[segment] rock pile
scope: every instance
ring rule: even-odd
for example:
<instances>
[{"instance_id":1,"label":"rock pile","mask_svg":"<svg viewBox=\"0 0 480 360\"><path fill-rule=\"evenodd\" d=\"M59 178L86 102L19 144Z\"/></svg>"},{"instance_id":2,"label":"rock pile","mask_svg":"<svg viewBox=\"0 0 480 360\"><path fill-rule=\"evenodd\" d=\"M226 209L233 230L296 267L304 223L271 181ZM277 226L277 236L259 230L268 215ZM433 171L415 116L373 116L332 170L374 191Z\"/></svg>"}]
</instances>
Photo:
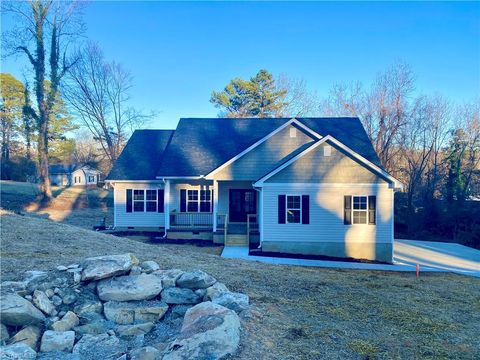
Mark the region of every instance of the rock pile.
<instances>
[{"instance_id":1,"label":"rock pile","mask_svg":"<svg viewBox=\"0 0 480 360\"><path fill-rule=\"evenodd\" d=\"M247 295L229 291L227 287L211 276L199 270L187 272L177 269L164 270L154 261L139 262L133 254L125 254L89 258L78 264L59 266L50 272L32 271L27 272L24 280L16 282L10 281L1 283L0 330L0 359L87 360L135 360L220 359L237 351L240 339L240 320L238 315L249 308L249 299Z\"/></svg>"}]
</instances>

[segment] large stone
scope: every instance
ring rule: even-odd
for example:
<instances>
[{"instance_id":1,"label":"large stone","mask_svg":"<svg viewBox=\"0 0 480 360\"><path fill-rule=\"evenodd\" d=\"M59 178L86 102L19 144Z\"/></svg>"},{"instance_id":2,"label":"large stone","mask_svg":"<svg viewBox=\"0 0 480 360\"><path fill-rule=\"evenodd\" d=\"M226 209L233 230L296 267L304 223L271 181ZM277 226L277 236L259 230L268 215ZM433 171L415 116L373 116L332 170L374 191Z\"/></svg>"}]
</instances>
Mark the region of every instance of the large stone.
<instances>
[{"instance_id":1,"label":"large stone","mask_svg":"<svg viewBox=\"0 0 480 360\"><path fill-rule=\"evenodd\" d=\"M46 330L42 337L40 351L43 352L61 351L70 352L72 351L75 339L75 332L73 331L58 332L56 331Z\"/></svg>"},{"instance_id":2,"label":"large stone","mask_svg":"<svg viewBox=\"0 0 480 360\"><path fill-rule=\"evenodd\" d=\"M74 312L79 315L83 315L82 314L95 312L96 313L102 313L103 311L103 305L101 301L93 299L84 299L82 300L77 302L74 308Z\"/></svg>"},{"instance_id":3,"label":"large stone","mask_svg":"<svg viewBox=\"0 0 480 360\"><path fill-rule=\"evenodd\" d=\"M40 339L41 335L41 331L39 327L33 326L27 326L18 332L8 341L12 344L18 343L22 343L27 345L31 348L36 351L38 350L38 343Z\"/></svg>"},{"instance_id":4,"label":"large stone","mask_svg":"<svg viewBox=\"0 0 480 360\"><path fill-rule=\"evenodd\" d=\"M145 261L141 263L140 266L143 271L147 273L151 273L155 271L160 269L159 264L154 261Z\"/></svg>"},{"instance_id":5,"label":"large stone","mask_svg":"<svg viewBox=\"0 0 480 360\"><path fill-rule=\"evenodd\" d=\"M83 360L76 354L69 353L63 352L55 351L53 352L41 353L37 354L37 356L36 360Z\"/></svg>"},{"instance_id":6,"label":"large stone","mask_svg":"<svg viewBox=\"0 0 480 360\"><path fill-rule=\"evenodd\" d=\"M240 293L228 292L215 297L211 302L221 305L238 313L248 309L249 305L249 299L248 295Z\"/></svg>"},{"instance_id":7,"label":"large stone","mask_svg":"<svg viewBox=\"0 0 480 360\"><path fill-rule=\"evenodd\" d=\"M119 325L116 329L116 331L119 337L127 337L131 336L144 335L150 332L153 328L155 324L152 322L145 322L147 323L143 323L131 325Z\"/></svg>"},{"instance_id":8,"label":"large stone","mask_svg":"<svg viewBox=\"0 0 480 360\"><path fill-rule=\"evenodd\" d=\"M0 301L0 317L3 324L17 326L37 324L45 321L45 317L43 313L25 299L15 294L4 294Z\"/></svg>"},{"instance_id":9,"label":"large stone","mask_svg":"<svg viewBox=\"0 0 480 360\"><path fill-rule=\"evenodd\" d=\"M10 337L7 327L3 324L0 323L0 344L1 344L5 341L9 339Z\"/></svg>"},{"instance_id":10,"label":"large stone","mask_svg":"<svg viewBox=\"0 0 480 360\"><path fill-rule=\"evenodd\" d=\"M142 274L137 276L124 276L100 281L97 288L99 298L104 301L120 301L147 300L156 297L162 290L162 282L157 276L150 274Z\"/></svg>"},{"instance_id":11,"label":"large stone","mask_svg":"<svg viewBox=\"0 0 480 360\"><path fill-rule=\"evenodd\" d=\"M83 281L104 279L110 277L127 273L131 268L133 266L138 264L137 258L131 252L126 254L95 257L85 259L82 265L83 270L81 277Z\"/></svg>"},{"instance_id":12,"label":"large stone","mask_svg":"<svg viewBox=\"0 0 480 360\"><path fill-rule=\"evenodd\" d=\"M73 354L78 354L82 360L116 360L126 352L126 348L125 347L116 336L111 336L107 334L93 335L85 334L75 345L73 349Z\"/></svg>"},{"instance_id":13,"label":"large stone","mask_svg":"<svg viewBox=\"0 0 480 360\"><path fill-rule=\"evenodd\" d=\"M161 319L168 310L168 305L163 302L159 301L122 302L117 302L111 301L104 304L104 314L107 319L121 325L133 324L135 322L139 323L144 322L155 322Z\"/></svg>"},{"instance_id":14,"label":"large stone","mask_svg":"<svg viewBox=\"0 0 480 360\"><path fill-rule=\"evenodd\" d=\"M45 293L45 292L39 290L35 290L33 294L33 302L35 306L43 312L48 315L55 315L56 311L54 304L52 302Z\"/></svg>"},{"instance_id":15,"label":"large stone","mask_svg":"<svg viewBox=\"0 0 480 360\"><path fill-rule=\"evenodd\" d=\"M26 287L30 293L37 289L37 287L39 287L41 283L46 282L44 281L48 279L48 273L43 271L26 271L25 273L25 277L24 281L26 285Z\"/></svg>"},{"instance_id":16,"label":"large stone","mask_svg":"<svg viewBox=\"0 0 480 360\"><path fill-rule=\"evenodd\" d=\"M73 329L74 327L79 325L79 319L75 313L71 311L68 311L62 318L62 319L58 321L53 323L51 326L52 330L57 331L67 331Z\"/></svg>"},{"instance_id":17,"label":"large stone","mask_svg":"<svg viewBox=\"0 0 480 360\"><path fill-rule=\"evenodd\" d=\"M105 320L97 320L90 323L88 323L84 325L74 327L74 331L79 335L83 335L87 334L94 335L99 335L105 333L114 327L112 325L109 321Z\"/></svg>"},{"instance_id":18,"label":"large stone","mask_svg":"<svg viewBox=\"0 0 480 360\"><path fill-rule=\"evenodd\" d=\"M130 358L132 360L157 360L161 359L161 352L153 347L149 346L148 346L140 348L136 349L135 349L129 352Z\"/></svg>"},{"instance_id":19,"label":"large stone","mask_svg":"<svg viewBox=\"0 0 480 360\"><path fill-rule=\"evenodd\" d=\"M59 290L59 295L62 299L63 304L68 305L75 303L77 301L78 297L77 293L71 288L63 288Z\"/></svg>"},{"instance_id":20,"label":"large stone","mask_svg":"<svg viewBox=\"0 0 480 360\"><path fill-rule=\"evenodd\" d=\"M5 281L0 284L0 293L2 294L13 293L22 296L29 294L29 292L26 287L26 283L22 281Z\"/></svg>"},{"instance_id":21,"label":"large stone","mask_svg":"<svg viewBox=\"0 0 480 360\"><path fill-rule=\"evenodd\" d=\"M217 280L205 272L198 270L190 272L187 272L183 274L178 278L176 282L177 286L182 288L197 289L202 289L207 288L213 285Z\"/></svg>"},{"instance_id":22,"label":"large stone","mask_svg":"<svg viewBox=\"0 0 480 360\"><path fill-rule=\"evenodd\" d=\"M184 288L173 287L169 288L163 290L161 294L161 299L168 304L196 304L202 301L202 297L198 295L190 289Z\"/></svg>"},{"instance_id":23,"label":"large stone","mask_svg":"<svg viewBox=\"0 0 480 360\"><path fill-rule=\"evenodd\" d=\"M168 270L158 270L153 272L152 274L159 277L162 281L162 287L165 288L175 287L176 286L176 282L180 276L184 273L182 270L176 269L170 269Z\"/></svg>"},{"instance_id":24,"label":"large stone","mask_svg":"<svg viewBox=\"0 0 480 360\"><path fill-rule=\"evenodd\" d=\"M0 360L33 360L37 358L37 353L27 345L22 343L19 343L6 346L0 346Z\"/></svg>"},{"instance_id":25,"label":"large stone","mask_svg":"<svg viewBox=\"0 0 480 360\"><path fill-rule=\"evenodd\" d=\"M169 351L162 360L212 359L221 359L233 353L237 350L240 340L240 320L238 316L235 312L220 305L209 302L204 302L195 306L188 310L185 316L181 331L178 337L169 347Z\"/></svg>"},{"instance_id":26,"label":"large stone","mask_svg":"<svg viewBox=\"0 0 480 360\"><path fill-rule=\"evenodd\" d=\"M217 282L208 288L206 290L205 300L210 301L219 296L222 294L230 292L226 286L222 283L221 282Z\"/></svg>"}]
</instances>

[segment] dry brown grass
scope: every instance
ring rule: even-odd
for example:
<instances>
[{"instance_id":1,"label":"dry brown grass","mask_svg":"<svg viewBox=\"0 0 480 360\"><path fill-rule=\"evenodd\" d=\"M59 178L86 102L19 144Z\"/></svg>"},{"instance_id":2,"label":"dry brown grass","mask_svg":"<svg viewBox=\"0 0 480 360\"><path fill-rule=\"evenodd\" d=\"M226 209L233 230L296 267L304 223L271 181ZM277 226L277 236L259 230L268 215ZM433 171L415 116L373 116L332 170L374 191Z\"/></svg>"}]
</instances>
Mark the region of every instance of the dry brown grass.
<instances>
[{"instance_id":1,"label":"dry brown grass","mask_svg":"<svg viewBox=\"0 0 480 360\"><path fill-rule=\"evenodd\" d=\"M39 192L38 185L30 183L26 183L9 181L0 181L1 207L12 211L19 212L52 220L90 229L95 225L105 216L108 224L113 224L113 215L109 208L111 208L113 203L113 196L112 192L107 190L98 188L72 187L60 187L56 186L52 187L53 194L54 198L48 204L41 204L38 200Z\"/></svg>"},{"instance_id":2,"label":"dry brown grass","mask_svg":"<svg viewBox=\"0 0 480 360\"><path fill-rule=\"evenodd\" d=\"M418 281L412 274L324 269L283 266L227 259L200 252L194 246L174 245L154 245L97 233L83 229L42 219L3 213L1 217L1 253L2 276L4 280L20 278L24 270L49 269L57 265L70 263L87 256L128 252L132 252L142 259L153 259L166 268L201 269L210 273L225 283L232 289L249 294L255 312L243 321L244 330L238 359L480 359L480 344L477 337L480 332L480 279L450 274L424 274Z\"/></svg>"}]
</instances>

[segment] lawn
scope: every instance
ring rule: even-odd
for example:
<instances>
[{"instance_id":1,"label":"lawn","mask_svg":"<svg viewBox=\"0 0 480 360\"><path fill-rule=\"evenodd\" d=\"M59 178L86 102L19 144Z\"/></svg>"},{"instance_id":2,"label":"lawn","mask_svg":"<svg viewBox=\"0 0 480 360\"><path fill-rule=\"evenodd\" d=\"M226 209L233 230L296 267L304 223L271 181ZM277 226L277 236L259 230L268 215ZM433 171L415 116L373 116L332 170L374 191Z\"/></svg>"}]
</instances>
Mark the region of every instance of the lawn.
<instances>
[{"instance_id":1,"label":"lawn","mask_svg":"<svg viewBox=\"0 0 480 360\"><path fill-rule=\"evenodd\" d=\"M1 253L2 281L20 278L25 270L48 269L61 264L65 265L87 256L117 253L133 252L141 259L153 259L166 268L201 269L213 275L232 289L246 293L250 296L254 312L243 320L243 336L237 359L480 359L480 279L451 274L424 274L417 280L413 274L365 271L354 271L282 266L228 259L199 251L193 246L154 244L98 233L81 228L36 217L23 216L3 211L1 218Z\"/></svg>"},{"instance_id":2,"label":"lawn","mask_svg":"<svg viewBox=\"0 0 480 360\"><path fill-rule=\"evenodd\" d=\"M90 229L104 217L106 217L107 224L113 225L113 212L108 210L113 207L113 191L100 188L70 187L60 187L56 186L52 187L53 194L54 198L50 203L39 206L38 201L39 190L37 184L8 181L0 181L1 207L15 212L19 212L52 220Z\"/></svg>"}]
</instances>

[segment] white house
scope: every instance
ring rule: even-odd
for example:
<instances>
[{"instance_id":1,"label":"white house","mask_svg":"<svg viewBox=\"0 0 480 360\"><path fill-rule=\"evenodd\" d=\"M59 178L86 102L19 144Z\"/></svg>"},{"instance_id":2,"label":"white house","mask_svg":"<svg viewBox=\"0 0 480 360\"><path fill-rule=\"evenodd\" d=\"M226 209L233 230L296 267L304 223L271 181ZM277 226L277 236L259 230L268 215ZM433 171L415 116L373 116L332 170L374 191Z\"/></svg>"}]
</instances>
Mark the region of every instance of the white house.
<instances>
[{"instance_id":1,"label":"white house","mask_svg":"<svg viewBox=\"0 0 480 360\"><path fill-rule=\"evenodd\" d=\"M154 229L166 233L167 238L199 238L230 245L255 247L267 252L322 255L336 257L350 257L391 262L393 247L393 211L394 191L401 188L402 184L383 169L359 118L249 118L233 119L229 118L201 119L181 119L175 130L136 130L106 180L114 186L114 226L118 229Z\"/></svg>"},{"instance_id":2,"label":"white house","mask_svg":"<svg viewBox=\"0 0 480 360\"><path fill-rule=\"evenodd\" d=\"M72 164L58 164L54 165L50 165L49 168L50 182L51 180L52 185L67 186L87 186L96 185L102 181L102 172L88 166L84 166Z\"/></svg>"}]
</instances>

